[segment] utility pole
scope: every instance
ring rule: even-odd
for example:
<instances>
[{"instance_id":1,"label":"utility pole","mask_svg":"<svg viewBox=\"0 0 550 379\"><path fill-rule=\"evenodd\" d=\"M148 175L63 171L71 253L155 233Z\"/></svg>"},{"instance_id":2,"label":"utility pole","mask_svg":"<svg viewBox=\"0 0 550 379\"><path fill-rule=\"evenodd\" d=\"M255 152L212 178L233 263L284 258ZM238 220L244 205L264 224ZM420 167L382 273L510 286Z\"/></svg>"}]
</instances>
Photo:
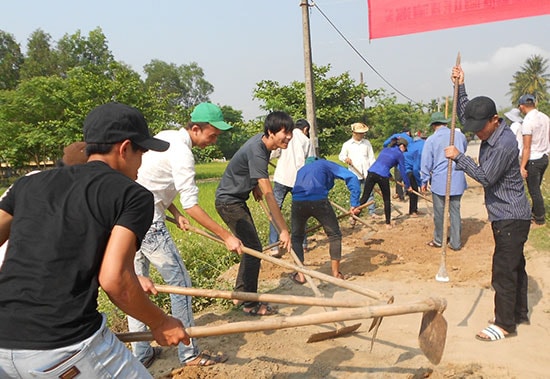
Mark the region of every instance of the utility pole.
<instances>
[{"instance_id":1,"label":"utility pole","mask_svg":"<svg viewBox=\"0 0 550 379\"><path fill-rule=\"evenodd\" d=\"M316 118L314 85L311 50L310 26L309 17L309 5L308 0L301 0L303 29L304 60L305 74L305 87L306 109L306 117L310 125L310 138L315 150L315 155L318 156L319 147L318 144Z\"/></svg>"}]
</instances>

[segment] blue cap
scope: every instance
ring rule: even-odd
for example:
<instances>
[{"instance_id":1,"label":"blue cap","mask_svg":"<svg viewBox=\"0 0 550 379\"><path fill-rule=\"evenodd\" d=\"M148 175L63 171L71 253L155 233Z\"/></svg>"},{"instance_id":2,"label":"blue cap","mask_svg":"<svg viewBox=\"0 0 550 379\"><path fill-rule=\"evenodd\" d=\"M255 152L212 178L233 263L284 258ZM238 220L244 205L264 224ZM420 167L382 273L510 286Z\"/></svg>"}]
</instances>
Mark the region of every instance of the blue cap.
<instances>
[{"instance_id":1,"label":"blue cap","mask_svg":"<svg viewBox=\"0 0 550 379\"><path fill-rule=\"evenodd\" d=\"M530 104L534 105L536 100L534 96L530 94L524 94L519 98L518 103L519 105Z\"/></svg>"}]
</instances>

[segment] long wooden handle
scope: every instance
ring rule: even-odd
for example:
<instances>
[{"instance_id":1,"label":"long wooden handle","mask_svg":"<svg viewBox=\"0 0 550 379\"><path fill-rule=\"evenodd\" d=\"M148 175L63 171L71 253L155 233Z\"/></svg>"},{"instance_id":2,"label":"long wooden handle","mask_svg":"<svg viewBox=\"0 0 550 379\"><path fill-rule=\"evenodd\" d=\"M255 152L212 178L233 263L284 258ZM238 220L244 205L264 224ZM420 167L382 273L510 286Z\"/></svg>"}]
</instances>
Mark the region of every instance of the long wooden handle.
<instances>
[{"instance_id":1,"label":"long wooden handle","mask_svg":"<svg viewBox=\"0 0 550 379\"><path fill-rule=\"evenodd\" d=\"M242 251L247 254L288 269L301 272L304 274L352 291L377 300L387 301L389 297L385 297L380 293L349 282L317 271L298 266L281 259L276 258L264 253L252 249L245 246L242 246ZM193 226L188 226L188 230L204 236L219 243L224 244L223 240L218 237ZM166 220L171 220L168 216Z\"/></svg>"},{"instance_id":2,"label":"long wooden handle","mask_svg":"<svg viewBox=\"0 0 550 379\"><path fill-rule=\"evenodd\" d=\"M246 321L210 326L195 326L186 328L186 332L190 337L195 338L250 332L273 330L295 327L371 318L392 316L424 312L434 310L442 314L446 307L446 300L442 298L429 298L420 301L398 305L394 304L387 304L318 313L297 316L281 317L272 317L268 319L257 321ZM132 332L117 334L117 337L123 342L152 341L153 337L151 332Z\"/></svg>"},{"instance_id":3,"label":"long wooden handle","mask_svg":"<svg viewBox=\"0 0 550 379\"><path fill-rule=\"evenodd\" d=\"M412 192L418 196L430 202L433 202L432 199L429 198L418 192L413 189L412 188ZM399 181L395 181L397 184L404 188L405 188L405 184L404 183Z\"/></svg>"},{"instance_id":4,"label":"long wooden handle","mask_svg":"<svg viewBox=\"0 0 550 379\"><path fill-rule=\"evenodd\" d=\"M323 306L351 308L362 307L370 305L369 301L363 301L328 298L319 298L306 296L267 294L233 291L229 291L184 287L164 285L154 285L158 292L190 296L196 296L239 300L246 301L267 302L285 304L315 306Z\"/></svg>"}]
</instances>

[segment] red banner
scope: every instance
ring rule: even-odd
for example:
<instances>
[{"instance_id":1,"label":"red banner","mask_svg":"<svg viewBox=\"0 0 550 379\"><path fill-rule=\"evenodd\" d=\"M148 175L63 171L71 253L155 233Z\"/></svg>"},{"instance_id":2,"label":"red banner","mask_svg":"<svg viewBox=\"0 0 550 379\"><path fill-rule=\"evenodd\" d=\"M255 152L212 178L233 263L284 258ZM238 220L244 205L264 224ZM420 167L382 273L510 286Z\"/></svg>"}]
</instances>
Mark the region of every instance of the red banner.
<instances>
[{"instance_id":1,"label":"red banner","mask_svg":"<svg viewBox=\"0 0 550 379\"><path fill-rule=\"evenodd\" d=\"M369 38L373 39L456 27L477 24L527 17L550 14L550 0L544 0L367 0L369 16Z\"/></svg>"}]
</instances>

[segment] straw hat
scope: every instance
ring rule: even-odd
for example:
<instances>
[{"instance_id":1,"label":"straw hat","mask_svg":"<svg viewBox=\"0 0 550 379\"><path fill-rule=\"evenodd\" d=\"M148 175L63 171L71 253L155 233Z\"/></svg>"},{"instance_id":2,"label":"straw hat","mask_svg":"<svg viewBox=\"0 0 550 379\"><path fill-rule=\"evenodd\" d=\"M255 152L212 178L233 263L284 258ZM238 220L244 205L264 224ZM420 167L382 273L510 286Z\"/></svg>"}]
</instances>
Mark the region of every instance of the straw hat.
<instances>
[{"instance_id":1,"label":"straw hat","mask_svg":"<svg viewBox=\"0 0 550 379\"><path fill-rule=\"evenodd\" d=\"M369 127L363 123L357 122L358 123L353 123L351 126L351 128L354 133L366 133L369 129Z\"/></svg>"}]
</instances>

